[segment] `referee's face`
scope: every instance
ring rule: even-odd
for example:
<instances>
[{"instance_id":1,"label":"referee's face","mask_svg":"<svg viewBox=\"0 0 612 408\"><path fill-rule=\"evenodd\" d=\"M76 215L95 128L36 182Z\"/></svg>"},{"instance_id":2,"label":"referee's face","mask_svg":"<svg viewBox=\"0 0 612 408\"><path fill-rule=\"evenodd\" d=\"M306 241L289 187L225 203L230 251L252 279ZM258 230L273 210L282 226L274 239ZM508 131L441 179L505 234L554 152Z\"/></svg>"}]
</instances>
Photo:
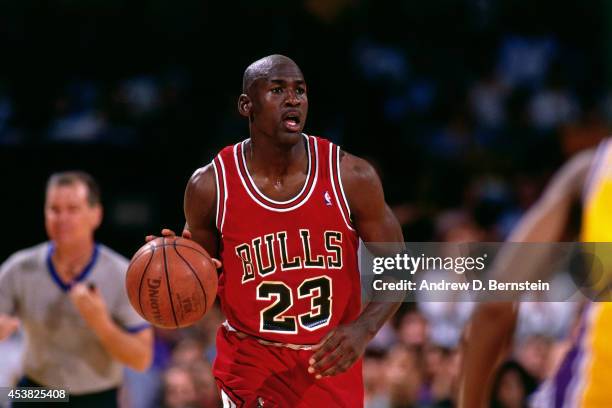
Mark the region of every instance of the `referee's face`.
<instances>
[{"instance_id":1,"label":"referee's face","mask_svg":"<svg viewBox=\"0 0 612 408\"><path fill-rule=\"evenodd\" d=\"M93 241L94 232L101 222L101 207L97 205L91 205L88 201L88 192L87 187L84 183L76 182L71 184L51 186L47 192L45 204L45 225L48 236L56 245L68 248L89 241Z\"/></svg>"}]
</instances>

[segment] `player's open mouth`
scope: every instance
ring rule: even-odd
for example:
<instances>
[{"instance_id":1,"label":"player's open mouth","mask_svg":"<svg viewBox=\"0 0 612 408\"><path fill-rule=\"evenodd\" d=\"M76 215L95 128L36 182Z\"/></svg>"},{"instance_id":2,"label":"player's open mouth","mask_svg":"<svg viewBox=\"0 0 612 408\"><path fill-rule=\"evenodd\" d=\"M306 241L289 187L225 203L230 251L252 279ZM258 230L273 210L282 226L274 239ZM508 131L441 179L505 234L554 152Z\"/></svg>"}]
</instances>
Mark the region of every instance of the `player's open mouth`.
<instances>
[{"instance_id":1,"label":"player's open mouth","mask_svg":"<svg viewBox=\"0 0 612 408\"><path fill-rule=\"evenodd\" d=\"M290 131L291 132L299 132L300 130L300 123L301 121L298 113L288 113L284 115L283 116L283 122L285 126L286 130Z\"/></svg>"}]
</instances>

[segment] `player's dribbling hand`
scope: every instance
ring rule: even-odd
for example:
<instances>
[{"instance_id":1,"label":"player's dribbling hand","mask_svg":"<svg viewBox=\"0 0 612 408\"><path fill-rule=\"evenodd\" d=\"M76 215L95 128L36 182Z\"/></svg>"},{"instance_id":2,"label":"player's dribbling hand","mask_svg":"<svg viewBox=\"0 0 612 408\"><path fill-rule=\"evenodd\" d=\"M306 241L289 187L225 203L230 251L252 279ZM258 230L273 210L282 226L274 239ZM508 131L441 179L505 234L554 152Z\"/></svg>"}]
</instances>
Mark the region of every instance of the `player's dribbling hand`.
<instances>
[{"instance_id":1,"label":"player's dribbling hand","mask_svg":"<svg viewBox=\"0 0 612 408\"><path fill-rule=\"evenodd\" d=\"M7 338L18 328L20 323L19 319L5 314L0 314L0 341Z\"/></svg>"},{"instance_id":2,"label":"player's dribbling hand","mask_svg":"<svg viewBox=\"0 0 612 408\"><path fill-rule=\"evenodd\" d=\"M176 236L175 232L174 231L170 229L165 228L161 230L161 236L166 237L172 237ZM190 231L186 229L184 229L181 236L186 239L192 239L192 236ZM157 238L157 236L153 235L148 235L144 238L146 242L149 242Z\"/></svg>"},{"instance_id":3,"label":"player's dribbling hand","mask_svg":"<svg viewBox=\"0 0 612 408\"><path fill-rule=\"evenodd\" d=\"M309 365L308 372L315 375L317 379L342 373L349 369L363 354L368 343L371 337L367 333L360 325L354 323L349 325L340 326L333 330L327 335L313 348L315 352L309 360Z\"/></svg>"},{"instance_id":4,"label":"player's dribbling hand","mask_svg":"<svg viewBox=\"0 0 612 408\"><path fill-rule=\"evenodd\" d=\"M161 230L161 235L164 237L172 237L176 236L175 231L165 228ZM191 231L184 229L181 236L186 239L192 239ZM221 268L222 264L221 261L213 257L211 257L214 264L217 269ZM153 235L148 235L144 238L147 243L157 238L157 236Z\"/></svg>"},{"instance_id":5,"label":"player's dribbling hand","mask_svg":"<svg viewBox=\"0 0 612 408\"><path fill-rule=\"evenodd\" d=\"M90 327L95 328L95 326L101 323L104 323L104 319L109 319L107 308L105 302L98 289L94 286L89 287L82 283L76 283L70 290L69 297L79 313Z\"/></svg>"}]
</instances>

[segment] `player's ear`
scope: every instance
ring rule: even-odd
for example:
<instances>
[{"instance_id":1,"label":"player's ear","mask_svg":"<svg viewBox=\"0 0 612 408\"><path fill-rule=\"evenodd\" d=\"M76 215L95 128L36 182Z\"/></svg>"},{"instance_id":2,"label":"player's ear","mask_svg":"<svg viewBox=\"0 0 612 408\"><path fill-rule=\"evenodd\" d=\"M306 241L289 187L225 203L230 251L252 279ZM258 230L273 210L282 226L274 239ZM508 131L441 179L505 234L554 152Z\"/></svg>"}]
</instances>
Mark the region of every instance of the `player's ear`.
<instances>
[{"instance_id":1,"label":"player's ear","mask_svg":"<svg viewBox=\"0 0 612 408\"><path fill-rule=\"evenodd\" d=\"M251 114L252 102L248 95L245 94L241 94L238 99L238 112L239 112L241 116L249 118Z\"/></svg>"}]
</instances>

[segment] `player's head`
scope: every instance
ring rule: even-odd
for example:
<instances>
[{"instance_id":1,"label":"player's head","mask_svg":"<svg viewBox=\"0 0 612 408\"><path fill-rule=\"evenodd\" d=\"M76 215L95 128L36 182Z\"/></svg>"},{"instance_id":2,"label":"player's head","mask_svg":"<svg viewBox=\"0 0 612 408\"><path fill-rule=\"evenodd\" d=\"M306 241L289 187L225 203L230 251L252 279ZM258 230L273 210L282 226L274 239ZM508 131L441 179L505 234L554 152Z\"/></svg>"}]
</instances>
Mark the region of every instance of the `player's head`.
<instances>
[{"instance_id":1,"label":"player's head","mask_svg":"<svg viewBox=\"0 0 612 408\"><path fill-rule=\"evenodd\" d=\"M83 240L92 240L94 232L100 224L102 219L102 211L99 188L93 177L83 171L72 171L52 174L47 183L45 203L45 225L48 236L56 245L69 247Z\"/></svg>"},{"instance_id":2,"label":"player's head","mask_svg":"<svg viewBox=\"0 0 612 408\"><path fill-rule=\"evenodd\" d=\"M249 118L250 127L252 136L262 134L269 137L277 138L283 142L294 143L301 140L300 136L306 120L308 109L308 103L305 80L300 69L294 61L284 55L270 55L254 62L245 69L243 80L243 92L238 99L238 111L243 116Z\"/></svg>"}]
</instances>

